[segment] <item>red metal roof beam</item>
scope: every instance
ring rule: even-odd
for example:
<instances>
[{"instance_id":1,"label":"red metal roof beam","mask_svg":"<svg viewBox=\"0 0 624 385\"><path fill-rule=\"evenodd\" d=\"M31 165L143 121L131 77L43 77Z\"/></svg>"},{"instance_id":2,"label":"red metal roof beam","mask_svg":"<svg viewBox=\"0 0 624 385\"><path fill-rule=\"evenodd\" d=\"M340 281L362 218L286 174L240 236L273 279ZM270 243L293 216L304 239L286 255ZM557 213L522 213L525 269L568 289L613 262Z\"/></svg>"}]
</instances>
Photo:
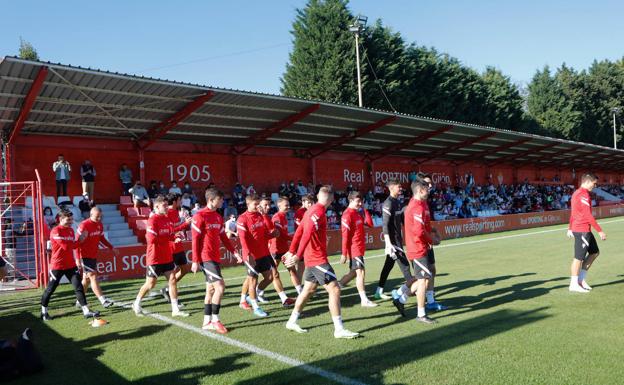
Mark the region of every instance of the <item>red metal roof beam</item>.
<instances>
[{"instance_id":1,"label":"red metal roof beam","mask_svg":"<svg viewBox=\"0 0 624 385\"><path fill-rule=\"evenodd\" d=\"M308 150L308 157L314 158L324 153L332 150L346 143L364 135L374 131L393 122L397 119L397 116L391 116L371 124L361 127L354 131L331 140Z\"/></svg>"},{"instance_id":2,"label":"red metal roof beam","mask_svg":"<svg viewBox=\"0 0 624 385\"><path fill-rule=\"evenodd\" d=\"M155 125L146 133L140 138L137 141L138 147L144 150L146 149L165 135L172 129L212 98L216 94L212 91L208 91L207 93L198 97L194 100L162 122Z\"/></svg>"},{"instance_id":3,"label":"red metal roof beam","mask_svg":"<svg viewBox=\"0 0 624 385\"><path fill-rule=\"evenodd\" d=\"M523 139L508 143L504 145L490 149L485 150L477 153L466 156L466 160L460 161L462 162L457 163L457 167L458 166L477 159L483 159L485 156L498 153L498 152L506 150L512 147L518 146L531 140L530 138Z\"/></svg>"},{"instance_id":4,"label":"red metal roof beam","mask_svg":"<svg viewBox=\"0 0 624 385\"><path fill-rule=\"evenodd\" d=\"M7 144L12 144L16 140L25 124L27 118L45 81L45 79L48 73L48 67L42 66L34 80L26 96L24 102L16 120Z\"/></svg>"},{"instance_id":5,"label":"red metal roof beam","mask_svg":"<svg viewBox=\"0 0 624 385\"><path fill-rule=\"evenodd\" d=\"M445 155L462 147L467 146L479 142L496 135L497 133L493 132L489 133L457 143L448 147L435 151L424 158L420 160L420 164L424 163L440 156Z\"/></svg>"},{"instance_id":6,"label":"red metal roof beam","mask_svg":"<svg viewBox=\"0 0 624 385\"><path fill-rule=\"evenodd\" d=\"M235 154L241 154L258 145L266 141L269 137L273 136L286 128L291 126L316 111L320 108L320 104L313 104L305 109L286 118L273 124L268 127L263 129L237 145L234 145L232 149ZM241 147L243 148L236 148Z\"/></svg>"},{"instance_id":7,"label":"red metal roof beam","mask_svg":"<svg viewBox=\"0 0 624 385\"><path fill-rule=\"evenodd\" d=\"M578 149L584 147L584 145L578 145L573 147L564 149L550 153L544 153L537 157L532 158L528 161L523 161L516 164L517 165L523 165L533 163L536 161L542 160L547 158L561 155ZM556 164L562 160L556 161L558 160L552 160L549 162L544 163L545 165L552 164Z\"/></svg>"},{"instance_id":8,"label":"red metal roof beam","mask_svg":"<svg viewBox=\"0 0 624 385\"><path fill-rule=\"evenodd\" d=\"M407 148L416 144L421 143L429 139L448 131L454 127L450 125L441 127L436 130L424 133L415 137L401 142L373 152L369 156L371 161L376 161L387 156L392 155L391 153Z\"/></svg>"}]
</instances>

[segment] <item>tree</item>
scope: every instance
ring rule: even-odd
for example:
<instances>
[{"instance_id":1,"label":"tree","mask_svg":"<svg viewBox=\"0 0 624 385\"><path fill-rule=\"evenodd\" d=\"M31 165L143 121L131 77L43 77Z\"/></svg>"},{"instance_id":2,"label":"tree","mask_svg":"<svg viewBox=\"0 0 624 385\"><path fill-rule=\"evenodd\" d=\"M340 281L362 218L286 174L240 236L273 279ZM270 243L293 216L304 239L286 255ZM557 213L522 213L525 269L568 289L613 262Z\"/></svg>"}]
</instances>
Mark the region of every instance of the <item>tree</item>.
<instances>
[{"instance_id":1,"label":"tree","mask_svg":"<svg viewBox=\"0 0 624 385\"><path fill-rule=\"evenodd\" d=\"M18 57L21 59L38 61L39 57L37 52L34 48L31 43L27 41L20 37L20 44Z\"/></svg>"},{"instance_id":2,"label":"tree","mask_svg":"<svg viewBox=\"0 0 624 385\"><path fill-rule=\"evenodd\" d=\"M482 76L486 89L486 120L491 126L503 129L518 130L522 129L523 125L523 113L522 109L523 103L518 87L511 82L510 78L502 74L502 72L492 67L488 67Z\"/></svg>"},{"instance_id":3,"label":"tree","mask_svg":"<svg viewBox=\"0 0 624 385\"><path fill-rule=\"evenodd\" d=\"M339 103L357 104L357 78L355 61L355 44L353 35L348 31L348 26L353 22L353 16L347 8L347 0L309 0L304 9L298 9L296 19L293 24L293 48L282 79L282 93L287 96L306 98ZM363 77L363 87L368 79Z\"/></svg>"}]
</instances>

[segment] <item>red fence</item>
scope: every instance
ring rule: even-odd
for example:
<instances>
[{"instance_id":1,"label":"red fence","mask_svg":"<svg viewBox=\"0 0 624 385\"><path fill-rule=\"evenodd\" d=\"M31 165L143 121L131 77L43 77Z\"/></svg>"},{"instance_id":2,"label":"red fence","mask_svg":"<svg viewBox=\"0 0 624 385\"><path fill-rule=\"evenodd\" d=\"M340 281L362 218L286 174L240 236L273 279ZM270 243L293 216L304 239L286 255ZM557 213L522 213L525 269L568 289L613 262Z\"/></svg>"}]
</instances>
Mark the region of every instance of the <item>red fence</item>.
<instances>
[{"instance_id":1,"label":"red fence","mask_svg":"<svg viewBox=\"0 0 624 385\"><path fill-rule=\"evenodd\" d=\"M482 234L567 223L569 219L569 210L536 213L519 214L482 218L476 218L441 221L433 222L433 226L437 228L443 239L449 239ZM132 247L119 248L119 256L115 256L107 250L101 252L98 264L98 270L103 280L114 280L141 277L145 275L145 246L134 246ZM624 205L593 207L594 217L601 218L624 215ZM372 229L367 229L366 236L367 249L380 249L384 247L380 226ZM341 243L341 234L339 230L328 231L328 254L335 254L340 253ZM235 259L232 254L222 248L222 265L230 266L235 264ZM184 243L188 259L190 260L190 242Z\"/></svg>"}]
</instances>

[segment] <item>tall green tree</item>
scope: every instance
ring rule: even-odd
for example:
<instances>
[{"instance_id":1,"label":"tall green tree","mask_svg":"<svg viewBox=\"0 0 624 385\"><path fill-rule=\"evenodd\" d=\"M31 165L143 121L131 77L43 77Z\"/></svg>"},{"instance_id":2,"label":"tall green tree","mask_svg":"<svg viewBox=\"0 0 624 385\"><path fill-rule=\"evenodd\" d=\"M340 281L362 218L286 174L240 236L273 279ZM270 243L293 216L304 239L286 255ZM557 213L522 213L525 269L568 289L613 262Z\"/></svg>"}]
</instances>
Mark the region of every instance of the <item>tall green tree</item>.
<instances>
[{"instance_id":1,"label":"tall green tree","mask_svg":"<svg viewBox=\"0 0 624 385\"><path fill-rule=\"evenodd\" d=\"M282 93L287 96L316 99L332 102L353 104L357 104L357 89L355 49L355 39L348 29L354 18L348 9L346 0L310 0L303 9L298 9L296 19L293 24L293 48L282 79ZM368 80L364 76L363 85Z\"/></svg>"},{"instance_id":2,"label":"tall green tree","mask_svg":"<svg viewBox=\"0 0 624 385\"><path fill-rule=\"evenodd\" d=\"M523 100L520 94L518 87L512 83L510 78L506 76L500 71L492 67L487 67L482 76L486 89L486 118L487 124L498 128L514 130L521 130L523 127Z\"/></svg>"},{"instance_id":3,"label":"tall green tree","mask_svg":"<svg viewBox=\"0 0 624 385\"><path fill-rule=\"evenodd\" d=\"M27 41L20 37L20 44L18 56L19 58L27 60L33 60L38 61L39 57L37 52L30 42Z\"/></svg>"}]
</instances>

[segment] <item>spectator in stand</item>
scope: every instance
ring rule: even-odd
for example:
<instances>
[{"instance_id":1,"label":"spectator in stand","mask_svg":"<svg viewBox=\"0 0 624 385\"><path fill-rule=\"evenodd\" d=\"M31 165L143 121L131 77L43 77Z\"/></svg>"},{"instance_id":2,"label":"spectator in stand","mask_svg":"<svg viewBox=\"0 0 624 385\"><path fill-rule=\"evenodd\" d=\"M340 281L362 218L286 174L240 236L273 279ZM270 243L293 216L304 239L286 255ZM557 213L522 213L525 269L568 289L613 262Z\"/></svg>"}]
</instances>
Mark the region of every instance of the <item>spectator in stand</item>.
<instances>
[{"instance_id":1,"label":"spectator in stand","mask_svg":"<svg viewBox=\"0 0 624 385\"><path fill-rule=\"evenodd\" d=\"M180 203L181 207L190 212L192 205L193 207L192 200L189 194L185 193L184 193L181 198L181 199Z\"/></svg>"},{"instance_id":2,"label":"spectator in stand","mask_svg":"<svg viewBox=\"0 0 624 385\"><path fill-rule=\"evenodd\" d=\"M238 216L238 212L236 208L234 206L232 201L230 199L224 211L224 217L227 218L234 216L234 217Z\"/></svg>"},{"instance_id":3,"label":"spectator in stand","mask_svg":"<svg viewBox=\"0 0 624 385\"><path fill-rule=\"evenodd\" d=\"M307 194L314 194L314 185L311 181L309 184L308 182L307 190Z\"/></svg>"},{"instance_id":4,"label":"spectator in stand","mask_svg":"<svg viewBox=\"0 0 624 385\"><path fill-rule=\"evenodd\" d=\"M246 190L246 195L252 195L256 194L256 191L253 184L249 184L249 185Z\"/></svg>"},{"instance_id":5,"label":"spectator in stand","mask_svg":"<svg viewBox=\"0 0 624 385\"><path fill-rule=\"evenodd\" d=\"M201 210L201 207L199 203L195 203L195 205L193 209L191 210L191 214L194 215L200 210Z\"/></svg>"},{"instance_id":6,"label":"spectator in stand","mask_svg":"<svg viewBox=\"0 0 624 385\"><path fill-rule=\"evenodd\" d=\"M119 173L119 177L122 184L123 194L124 195L129 195L129 190L132 186L133 175L131 170L128 168L127 164L122 164L121 169Z\"/></svg>"},{"instance_id":7,"label":"spectator in stand","mask_svg":"<svg viewBox=\"0 0 624 385\"><path fill-rule=\"evenodd\" d=\"M197 198L189 182L187 181L186 181L182 189L182 195L187 194L190 200L191 200L191 205L189 206L193 206L197 201Z\"/></svg>"},{"instance_id":8,"label":"spectator in stand","mask_svg":"<svg viewBox=\"0 0 624 385\"><path fill-rule=\"evenodd\" d=\"M84 193L83 194L83 199L80 201L78 206L80 210L82 218L86 219L90 217L90 212L93 207L95 207L93 200L90 200L88 194Z\"/></svg>"},{"instance_id":9,"label":"spectator in stand","mask_svg":"<svg viewBox=\"0 0 624 385\"><path fill-rule=\"evenodd\" d=\"M182 194L182 190L177 186L177 182L175 181L171 181L171 186L168 191L169 194L175 194L180 195Z\"/></svg>"},{"instance_id":10,"label":"spectator in stand","mask_svg":"<svg viewBox=\"0 0 624 385\"><path fill-rule=\"evenodd\" d=\"M238 194L244 194L245 190L244 185L243 187L239 181L238 183L236 183L235 187L234 187L232 196L238 196Z\"/></svg>"},{"instance_id":11,"label":"spectator in stand","mask_svg":"<svg viewBox=\"0 0 624 385\"><path fill-rule=\"evenodd\" d=\"M235 199L236 208L238 212L242 212L246 211L246 202L242 192L240 193L238 193Z\"/></svg>"},{"instance_id":12,"label":"spectator in stand","mask_svg":"<svg viewBox=\"0 0 624 385\"><path fill-rule=\"evenodd\" d=\"M57 196L67 196L67 183L70 179L71 167L69 163L64 158L63 154L59 154L57 160L53 163L52 168L55 175Z\"/></svg>"},{"instance_id":13,"label":"spectator in stand","mask_svg":"<svg viewBox=\"0 0 624 385\"><path fill-rule=\"evenodd\" d=\"M380 181L378 181L374 187L373 191L374 195L375 198L379 200L384 199L386 194L384 194L384 189Z\"/></svg>"},{"instance_id":14,"label":"spectator in stand","mask_svg":"<svg viewBox=\"0 0 624 385\"><path fill-rule=\"evenodd\" d=\"M225 224L225 229L227 237L231 239L235 239L238 235L237 233L236 216L232 214L227 217L228 219Z\"/></svg>"},{"instance_id":15,"label":"spectator in stand","mask_svg":"<svg viewBox=\"0 0 624 385\"><path fill-rule=\"evenodd\" d=\"M52 210L49 206L45 206L43 214L44 214L44 220L48 227L50 228L54 225L56 221L56 217L53 214Z\"/></svg>"},{"instance_id":16,"label":"spectator in stand","mask_svg":"<svg viewBox=\"0 0 624 385\"><path fill-rule=\"evenodd\" d=\"M159 181L158 188L158 195L166 196L169 192L169 189L168 189L163 181Z\"/></svg>"},{"instance_id":17,"label":"spectator in stand","mask_svg":"<svg viewBox=\"0 0 624 385\"><path fill-rule=\"evenodd\" d=\"M297 186L297 194L299 198L301 198L308 193L307 188L306 188L301 180L299 180Z\"/></svg>"},{"instance_id":18,"label":"spectator in stand","mask_svg":"<svg viewBox=\"0 0 624 385\"><path fill-rule=\"evenodd\" d=\"M93 200L94 194L94 180L96 175L96 171L90 161L91 160L86 159L81 166L80 172L82 177L82 185L83 195L86 194Z\"/></svg>"},{"instance_id":19,"label":"spectator in stand","mask_svg":"<svg viewBox=\"0 0 624 385\"><path fill-rule=\"evenodd\" d=\"M151 179L149 188L147 190L149 198L153 200L154 199L159 195L159 191L157 182L154 180L152 180Z\"/></svg>"},{"instance_id":20,"label":"spectator in stand","mask_svg":"<svg viewBox=\"0 0 624 385\"><path fill-rule=\"evenodd\" d=\"M282 182L278 191L279 196L288 196L288 189L286 185L286 183Z\"/></svg>"},{"instance_id":21,"label":"spectator in stand","mask_svg":"<svg viewBox=\"0 0 624 385\"><path fill-rule=\"evenodd\" d=\"M137 209L142 206L150 207L150 199L145 188L142 185L141 181L136 181L135 185L129 189L130 194L131 193L134 206Z\"/></svg>"}]
</instances>

